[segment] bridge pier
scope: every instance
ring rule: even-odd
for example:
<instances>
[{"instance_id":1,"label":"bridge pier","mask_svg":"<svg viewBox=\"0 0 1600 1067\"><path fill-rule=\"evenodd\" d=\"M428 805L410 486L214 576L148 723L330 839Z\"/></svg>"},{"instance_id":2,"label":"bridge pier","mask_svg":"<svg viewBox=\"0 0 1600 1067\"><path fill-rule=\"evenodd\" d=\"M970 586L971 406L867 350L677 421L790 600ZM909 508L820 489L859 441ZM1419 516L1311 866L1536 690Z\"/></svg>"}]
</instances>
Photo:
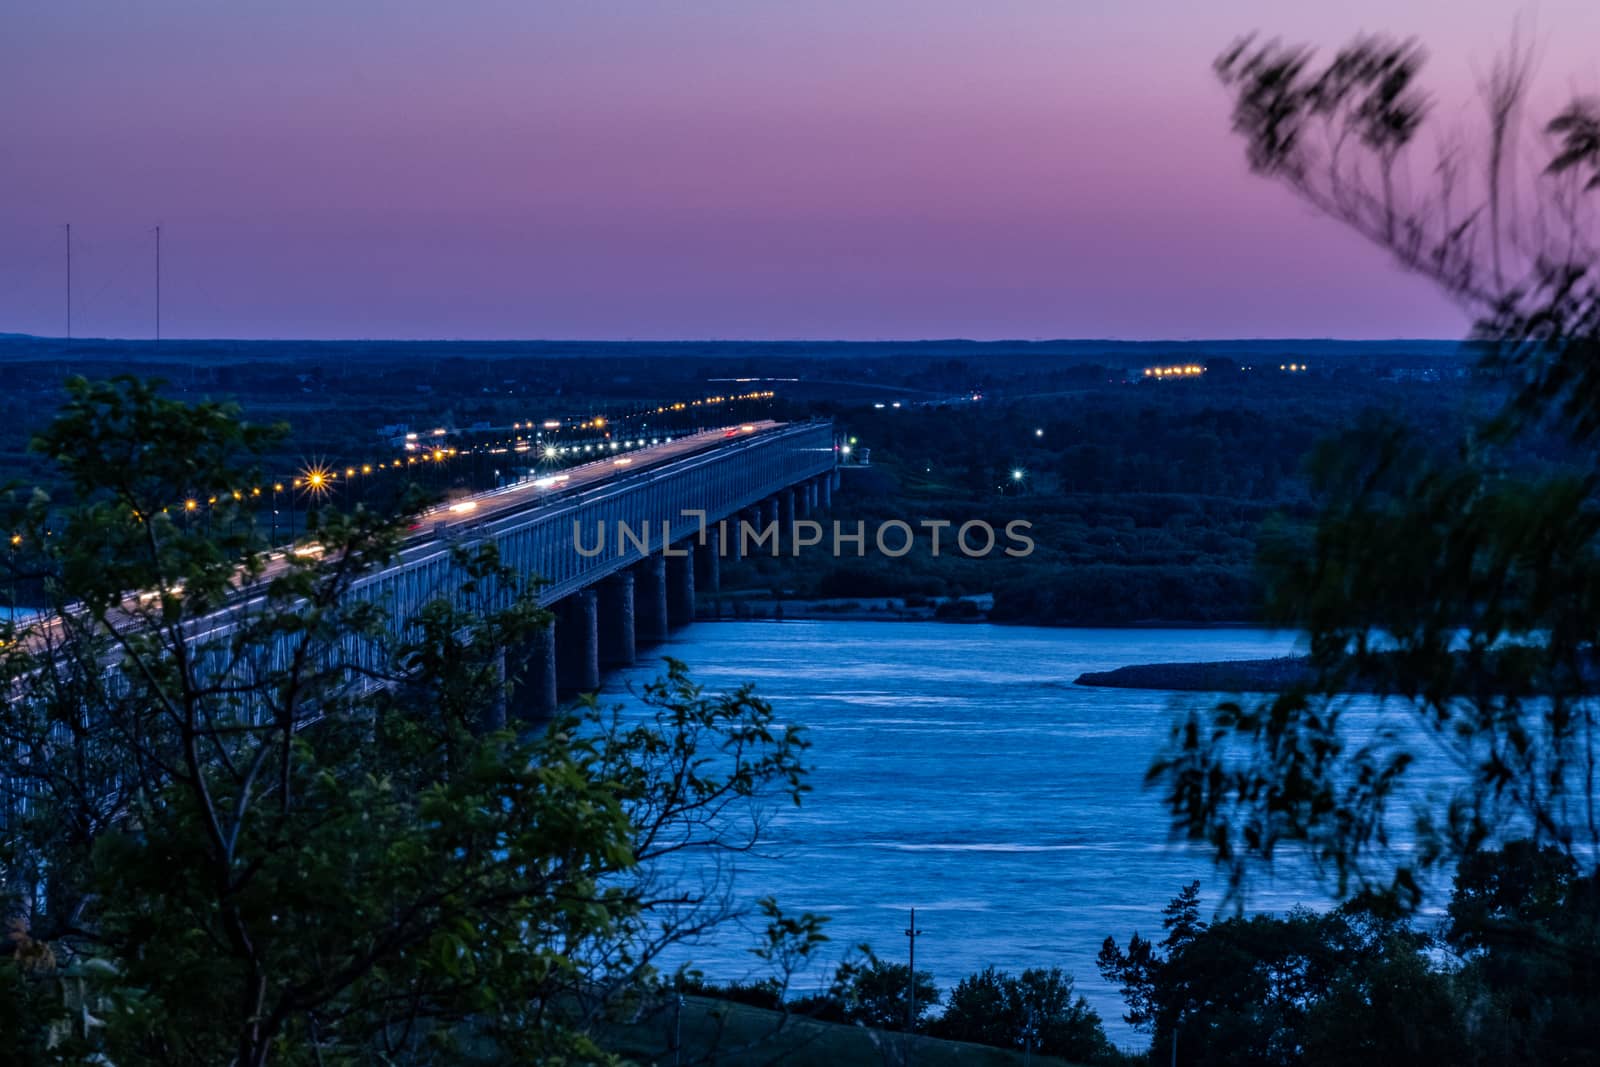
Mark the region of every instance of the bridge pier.
<instances>
[{"instance_id":1,"label":"bridge pier","mask_svg":"<svg viewBox=\"0 0 1600 1067\"><path fill-rule=\"evenodd\" d=\"M551 620L547 625L534 632L522 650L524 658L520 673L508 692L506 704L510 716L521 722L535 724L547 722L558 708L555 621Z\"/></svg>"},{"instance_id":2,"label":"bridge pier","mask_svg":"<svg viewBox=\"0 0 1600 1067\"><path fill-rule=\"evenodd\" d=\"M672 626L681 626L693 621L695 609L695 545L686 541L677 546L681 554L675 553L665 557L667 585L668 622Z\"/></svg>"},{"instance_id":3,"label":"bridge pier","mask_svg":"<svg viewBox=\"0 0 1600 1067\"><path fill-rule=\"evenodd\" d=\"M633 665L636 657L634 583L632 571L624 570L602 580L597 587L599 598L599 617L598 621L599 653L602 666L617 667Z\"/></svg>"},{"instance_id":4,"label":"bridge pier","mask_svg":"<svg viewBox=\"0 0 1600 1067\"><path fill-rule=\"evenodd\" d=\"M779 511L780 550L785 549L793 537L794 525L796 515L796 494L794 488L781 489L777 495Z\"/></svg>"},{"instance_id":5,"label":"bridge pier","mask_svg":"<svg viewBox=\"0 0 1600 1067\"><path fill-rule=\"evenodd\" d=\"M651 556L637 564L633 571L636 583L634 600L637 644L660 643L668 638L667 560L660 556Z\"/></svg>"},{"instance_id":6,"label":"bridge pier","mask_svg":"<svg viewBox=\"0 0 1600 1067\"><path fill-rule=\"evenodd\" d=\"M722 547L717 537L718 531L713 529L706 545L701 546L697 545L694 557L695 569L694 580L697 593L714 595L720 591L720 563Z\"/></svg>"},{"instance_id":7,"label":"bridge pier","mask_svg":"<svg viewBox=\"0 0 1600 1067\"><path fill-rule=\"evenodd\" d=\"M736 559L743 559L748 557L746 541L743 530L748 526L751 530L760 528L762 513L762 508L759 504L739 511L734 517L734 521L730 530L730 539Z\"/></svg>"},{"instance_id":8,"label":"bridge pier","mask_svg":"<svg viewBox=\"0 0 1600 1067\"><path fill-rule=\"evenodd\" d=\"M763 528L780 521L780 509L778 497L775 495L760 502L759 509L758 527Z\"/></svg>"},{"instance_id":9,"label":"bridge pier","mask_svg":"<svg viewBox=\"0 0 1600 1067\"><path fill-rule=\"evenodd\" d=\"M556 643L558 692L578 693L597 691L600 683L596 592L593 588L579 590L556 604L559 632Z\"/></svg>"},{"instance_id":10,"label":"bridge pier","mask_svg":"<svg viewBox=\"0 0 1600 1067\"><path fill-rule=\"evenodd\" d=\"M824 474L816 480L815 484L820 507L825 510L831 508L832 491L834 487L834 474Z\"/></svg>"},{"instance_id":11,"label":"bridge pier","mask_svg":"<svg viewBox=\"0 0 1600 1067\"><path fill-rule=\"evenodd\" d=\"M507 653L502 649L493 655L489 668L494 674L497 685L481 718L481 727L484 732L490 732L504 728L507 722L510 696L507 663Z\"/></svg>"}]
</instances>

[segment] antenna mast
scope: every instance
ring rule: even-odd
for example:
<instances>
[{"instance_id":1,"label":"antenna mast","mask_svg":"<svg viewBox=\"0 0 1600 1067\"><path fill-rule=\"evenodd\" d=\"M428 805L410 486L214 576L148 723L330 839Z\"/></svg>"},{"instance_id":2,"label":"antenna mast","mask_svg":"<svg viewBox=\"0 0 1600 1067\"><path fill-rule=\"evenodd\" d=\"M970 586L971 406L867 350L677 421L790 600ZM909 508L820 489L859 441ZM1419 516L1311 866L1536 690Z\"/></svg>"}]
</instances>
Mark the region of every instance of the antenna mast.
<instances>
[{"instance_id":1,"label":"antenna mast","mask_svg":"<svg viewBox=\"0 0 1600 1067\"><path fill-rule=\"evenodd\" d=\"M65 228L65 255L66 277L66 337L69 341L72 337L72 273L71 254L72 250L71 237L71 223L66 223Z\"/></svg>"},{"instance_id":2,"label":"antenna mast","mask_svg":"<svg viewBox=\"0 0 1600 1067\"><path fill-rule=\"evenodd\" d=\"M161 337L161 250L160 246L161 230L160 225L156 225L154 233L155 237L155 340L159 341Z\"/></svg>"}]
</instances>

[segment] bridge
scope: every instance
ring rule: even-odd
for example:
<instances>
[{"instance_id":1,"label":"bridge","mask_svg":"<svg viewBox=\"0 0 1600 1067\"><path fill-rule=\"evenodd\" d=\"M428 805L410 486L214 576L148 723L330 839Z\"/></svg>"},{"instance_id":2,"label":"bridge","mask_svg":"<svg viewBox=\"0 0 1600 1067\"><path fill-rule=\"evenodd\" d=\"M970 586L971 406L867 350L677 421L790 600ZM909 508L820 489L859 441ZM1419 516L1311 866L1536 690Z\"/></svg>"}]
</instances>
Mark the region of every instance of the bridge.
<instances>
[{"instance_id":1,"label":"bridge","mask_svg":"<svg viewBox=\"0 0 1600 1067\"><path fill-rule=\"evenodd\" d=\"M554 613L554 624L536 635L520 678L510 688L505 714L534 721L550 716L564 695L598 689L602 671L632 664L640 647L666 640L670 630L693 620L697 592L718 590L721 558L752 549L775 550L771 534L829 505L837 477L832 424L825 422L790 424L760 422L704 432L443 505L419 517L408 542L392 565L360 581L354 594L384 602L395 619L404 620L461 580L452 553L461 544L493 543L502 563L521 575L540 579L539 600Z\"/></svg>"},{"instance_id":2,"label":"bridge","mask_svg":"<svg viewBox=\"0 0 1600 1067\"><path fill-rule=\"evenodd\" d=\"M428 603L458 595L468 578L456 556L463 546L493 545L502 564L525 579L537 580L540 605L551 610L554 622L536 634L529 648L513 650L524 666L507 690L507 702L490 717L547 720L564 696L598 689L602 670L633 664L639 648L665 640L672 628L693 621L697 591L717 591L723 556L776 550L793 536L793 523L830 504L837 474L831 422L786 424L767 421L709 430L598 460L443 504L418 517L391 563L355 581L349 596L382 605L393 625L404 626ZM184 623L184 641L205 676L223 679L239 666L227 639L251 614L266 583L291 565L280 551L227 606ZM386 654L379 643L349 635L343 651L346 662L377 672ZM113 626L146 626L149 592L134 594L114 613ZM292 634L257 651L266 663L281 669L293 653ZM59 619L33 626L30 638L45 652L62 638ZM320 554L320 546L304 543L288 552ZM112 669L106 679L120 689L120 670Z\"/></svg>"}]
</instances>

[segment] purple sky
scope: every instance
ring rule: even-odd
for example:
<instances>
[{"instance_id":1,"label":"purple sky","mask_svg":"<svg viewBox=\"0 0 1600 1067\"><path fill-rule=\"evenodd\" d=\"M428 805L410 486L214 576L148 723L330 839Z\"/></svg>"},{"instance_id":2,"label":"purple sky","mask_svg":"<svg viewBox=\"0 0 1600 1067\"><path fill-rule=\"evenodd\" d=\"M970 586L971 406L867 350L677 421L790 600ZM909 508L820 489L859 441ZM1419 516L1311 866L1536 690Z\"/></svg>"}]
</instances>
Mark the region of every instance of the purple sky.
<instances>
[{"instance_id":1,"label":"purple sky","mask_svg":"<svg viewBox=\"0 0 1600 1067\"><path fill-rule=\"evenodd\" d=\"M205 0L8 0L0 27L0 331L63 331L62 223L75 228L75 333L139 337L152 332L151 226L163 225L163 333L189 337L728 338L1455 336L1461 314L1371 250L1246 172L1209 64L1235 34L1253 29L1334 47L1362 29L1423 36L1443 113L1466 116L1473 78L1508 35L1516 9L1500 0L1296 0L343 0L281 0L246 5ZM1546 0L1525 12L1556 88L1596 89L1600 7L1594 0Z\"/></svg>"}]
</instances>

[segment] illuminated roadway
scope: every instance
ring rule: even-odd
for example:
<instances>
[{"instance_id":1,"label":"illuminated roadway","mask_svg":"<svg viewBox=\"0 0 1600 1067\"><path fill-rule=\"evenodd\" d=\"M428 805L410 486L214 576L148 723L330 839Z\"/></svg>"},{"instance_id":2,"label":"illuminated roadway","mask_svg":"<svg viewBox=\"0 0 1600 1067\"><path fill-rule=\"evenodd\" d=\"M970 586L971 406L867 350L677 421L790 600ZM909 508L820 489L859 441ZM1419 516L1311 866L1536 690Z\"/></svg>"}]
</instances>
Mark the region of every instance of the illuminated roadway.
<instances>
[{"instance_id":1,"label":"illuminated roadway","mask_svg":"<svg viewBox=\"0 0 1600 1067\"><path fill-rule=\"evenodd\" d=\"M534 507L565 500L584 491L663 467L678 460L783 427L784 423L764 420L717 428L572 467L552 471L538 477L434 507L418 516L411 528L413 536L430 537L439 532L440 524L447 530L472 527ZM553 479L561 479L554 485L542 484Z\"/></svg>"},{"instance_id":2,"label":"illuminated roadway","mask_svg":"<svg viewBox=\"0 0 1600 1067\"><path fill-rule=\"evenodd\" d=\"M431 507L413 519L398 557L391 566L405 565L444 551L453 536L466 535L493 522L579 501L599 489L610 489L661 471L681 461L756 439L786 426L773 420L760 420L708 430L566 468L556 469L514 484ZM230 625L226 618L239 608L259 603L258 589L290 568L283 549L268 553L266 565L254 581L240 589L234 601L209 616L190 621L206 627L190 637L201 640ZM149 593L129 595L111 621L118 627L143 624L159 607ZM48 619L26 628L34 641L58 639L60 620ZM301 555L320 553L320 546L311 541L289 550Z\"/></svg>"}]
</instances>

